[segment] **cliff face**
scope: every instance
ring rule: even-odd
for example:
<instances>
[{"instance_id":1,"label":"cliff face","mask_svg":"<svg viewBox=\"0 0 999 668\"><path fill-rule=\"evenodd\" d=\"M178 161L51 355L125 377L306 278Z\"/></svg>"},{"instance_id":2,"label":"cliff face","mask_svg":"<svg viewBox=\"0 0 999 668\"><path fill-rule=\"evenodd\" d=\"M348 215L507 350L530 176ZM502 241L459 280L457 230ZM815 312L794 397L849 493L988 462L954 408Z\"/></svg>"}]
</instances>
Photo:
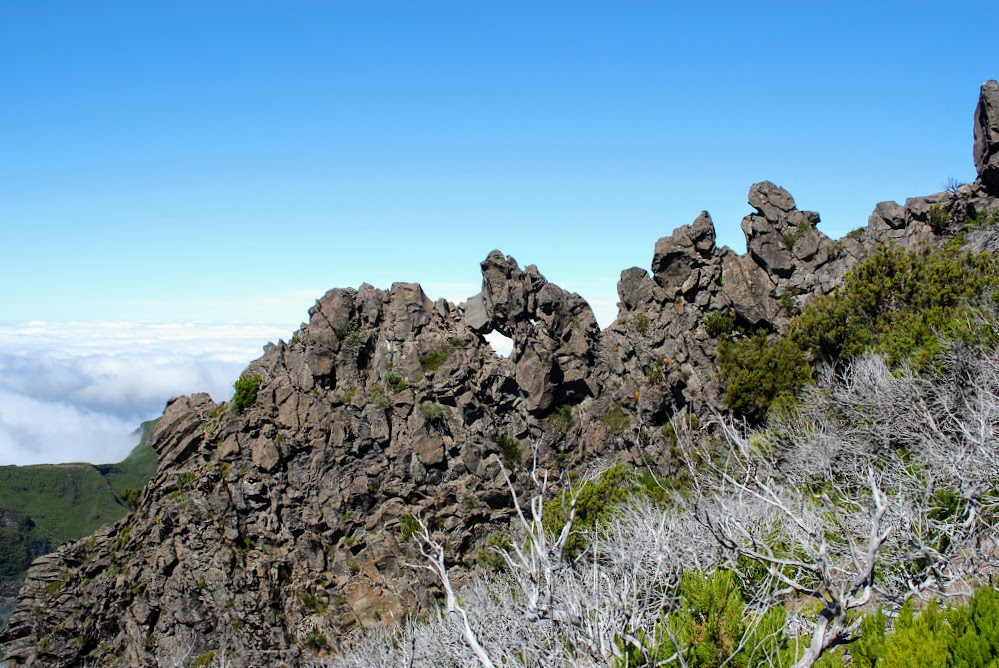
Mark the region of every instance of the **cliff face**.
<instances>
[{"instance_id":1,"label":"cliff face","mask_svg":"<svg viewBox=\"0 0 999 668\"><path fill-rule=\"evenodd\" d=\"M404 565L418 559L400 531L408 514L428 518L444 531L458 581L488 536L509 522L512 501L500 468L507 468L517 488L526 482L536 448L538 465L556 474L601 456L632 462L668 460L668 441L659 428L679 410L702 414L722 408L716 379L716 341L705 326L706 315L727 310L745 327L780 331L812 297L832 291L849 268L882 243L913 246L946 238L968 218L999 207L999 187L985 178L995 155L995 82L988 83L976 116L976 159L983 154L979 181L950 192L877 206L864 230L834 242L817 230L818 214L798 210L790 193L766 181L750 188L749 203L757 211L742 221L749 251L743 255L716 246L714 227L707 212L656 244L650 271L628 268L619 281L620 315L615 324L600 332L588 304L495 250L482 263L482 291L461 305L429 300L417 284L332 290L318 301L290 342L273 343L246 371L263 379L254 402L241 411L214 404L206 394L171 400L152 437L160 465L133 514L92 536L35 561L0 646L0 653L28 665L71 666L114 656L124 665L156 665L170 657L197 656L224 648L248 665L294 664L325 650L356 625L404 616L429 602L422 572ZM495 329L514 339L512 357L498 358L482 336Z\"/></svg>"}]
</instances>

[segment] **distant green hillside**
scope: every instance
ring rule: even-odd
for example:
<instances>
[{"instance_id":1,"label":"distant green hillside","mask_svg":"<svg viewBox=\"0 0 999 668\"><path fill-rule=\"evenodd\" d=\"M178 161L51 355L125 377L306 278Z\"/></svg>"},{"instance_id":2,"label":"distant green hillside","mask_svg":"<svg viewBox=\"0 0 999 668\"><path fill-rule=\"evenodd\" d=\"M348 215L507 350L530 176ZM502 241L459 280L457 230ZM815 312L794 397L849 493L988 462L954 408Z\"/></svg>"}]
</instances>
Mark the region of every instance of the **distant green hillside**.
<instances>
[{"instance_id":1,"label":"distant green hillside","mask_svg":"<svg viewBox=\"0 0 999 668\"><path fill-rule=\"evenodd\" d=\"M117 464L71 464L24 466L0 466L0 629L4 625L12 610L14 599L32 560L36 557L54 550L60 545L86 536L105 524L112 523L127 514L130 504L156 471L157 455L149 442L155 420L142 424L140 442L125 460Z\"/></svg>"}]
</instances>

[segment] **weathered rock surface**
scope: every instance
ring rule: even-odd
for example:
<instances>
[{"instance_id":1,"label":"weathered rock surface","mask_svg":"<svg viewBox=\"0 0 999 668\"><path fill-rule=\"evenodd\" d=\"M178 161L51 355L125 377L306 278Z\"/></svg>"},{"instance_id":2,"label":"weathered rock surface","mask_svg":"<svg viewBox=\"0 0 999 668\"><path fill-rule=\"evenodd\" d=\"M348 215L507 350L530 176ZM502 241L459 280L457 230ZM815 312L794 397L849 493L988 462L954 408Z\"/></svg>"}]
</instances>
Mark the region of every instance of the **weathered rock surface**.
<instances>
[{"instance_id":1,"label":"weathered rock surface","mask_svg":"<svg viewBox=\"0 0 999 668\"><path fill-rule=\"evenodd\" d=\"M979 179L991 193L999 195L999 83L995 80L990 80L982 85L979 102L975 112L974 135L974 159Z\"/></svg>"},{"instance_id":2,"label":"weathered rock surface","mask_svg":"<svg viewBox=\"0 0 999 668\"><path fill-rule=\"evenodd\" d=\"M507 524L511 510L504 466L518 488L526 482L535 446L539 466L555 474L596 457L666 462L671 448L661 427L678 412L706 413L722 409L716 377L717 340L705 322L726 312L743 328L780 331L809 300L834 290L850 267L883 243L912 247L949 238L969 220L999 206L982 181L932 196L878 205L865 228L834 242L817 230L818 214L799 210L789 192L767 181L750 187L748 201L755 211L742 221L748 252L742 255L716 245L714 225L707 211L656 243L650 271L634 267L621 273L619 319L601 332L587 303L549 282L540 272L494 250L482 263L482 291L461 305L430 300L416 284L331 290L318 301L290 342L271 343L247 371L264 378L253 405L240 412L200 394L170 401L153 437L160 463L135 512L117 524L34 562L10 624L0 637L0 653L29 666L75 666L113 657L126 666L156 666L178 656L196 657L225 648L239 665L296 665L330 650L350 628L412 613L426 604L433 583L405 564L419 559L400 531L406 514L430 518L446 536L457 581L464 577L487 536ZM494 330L514 339L511 357L497 357L482 335Z\"/></svg>"}]
</instances>

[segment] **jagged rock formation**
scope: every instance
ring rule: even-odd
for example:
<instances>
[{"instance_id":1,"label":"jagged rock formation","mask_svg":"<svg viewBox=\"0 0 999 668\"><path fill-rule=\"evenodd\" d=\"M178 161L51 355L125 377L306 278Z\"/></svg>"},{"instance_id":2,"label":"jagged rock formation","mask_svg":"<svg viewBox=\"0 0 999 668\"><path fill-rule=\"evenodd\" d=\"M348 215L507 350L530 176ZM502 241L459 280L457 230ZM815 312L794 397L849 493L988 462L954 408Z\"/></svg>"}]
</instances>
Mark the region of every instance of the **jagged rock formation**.
<instances>
[{"instance_id":1,"label":"jagged rock formation","mask_svg":"<svg viewBox=\"0 0 999 668\"><path fill-rule=\"evenodd\" d=\"M650 271L631 267L620 276L620 317L602 332L584 300L546 281L539 271L493 251L482 264L482 291L462 305L430 300L416 284L331 290L318 301L290 342L271 343L247 371L264 379L253 404L240 412L199 394L170 401L153 437L160 465L132 516L34 563L9 627L0 637L0 653L26 665L79 666L87 659L115 657L125 665L153 665L179 655L198 656L225 648L247 665L296 664L327 649L354 626L402 616L425 605L429 583L405 563L418 559L404 537L407 514L427 516L445 533L459 581L487 536L507 524L511 503L502 468L518 487L526 480L535 446L538 465L556 474L597 457L661 462L669 457L668 437L659 428L680 410L701 413L721 409L716 373L717 342L705 322L713 313L728 312L745 328L780 331L811 298L834 290L850 267L883 243L911 246L947 239L969 219L999 206L985 178L991 158L986 157L979 181L954 191L877 206L865 229L834 242L817 230L818 214L799 210L790 194L767 181L751 187L748 202L757 211L743 220L748 253L716 247L714 226L707 212L656 244ZM497 357L482 335L495 329L514 339L511 357ZM976 114L976 137L992 148L991 111Z\"/></svg>"},{"instance_id":2,"label":"jagged rock formation","mask_svg":"<svg viewBox=\"0 0 999 668\"><path fill-rule=\"evenodd\" d=\"M974 128L974 153L975 165L981 181L993 194L999 194L999 84L995 80L991 80L982 85L980 97L976 112Z\"/></svg>"}]
</instances>

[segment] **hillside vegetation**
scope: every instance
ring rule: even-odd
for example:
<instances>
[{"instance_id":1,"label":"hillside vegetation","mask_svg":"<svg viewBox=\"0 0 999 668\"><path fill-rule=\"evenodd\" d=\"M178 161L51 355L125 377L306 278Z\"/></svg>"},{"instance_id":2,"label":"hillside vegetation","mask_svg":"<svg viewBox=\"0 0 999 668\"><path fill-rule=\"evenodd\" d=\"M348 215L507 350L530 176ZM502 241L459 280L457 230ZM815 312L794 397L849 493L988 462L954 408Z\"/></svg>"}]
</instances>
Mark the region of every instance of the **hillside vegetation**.
<instances>
[{"instance_id":1,"label":"hillside vegetation","mask_svg":"<svg viewBox=\"0 0 999 668\"><path fill-rule=\"evenodd\" d=\"M33 558L57 549L61 545L89 535L100 526L115 522L129 511L128 501L149 481L156 469L156 453L148 442L155 420L142 424L139 443L122 463L102 465L78 464L19 466L0 466L0 628L5 623L13 607L13 599Z\"/></svg>"}]
</instances>

